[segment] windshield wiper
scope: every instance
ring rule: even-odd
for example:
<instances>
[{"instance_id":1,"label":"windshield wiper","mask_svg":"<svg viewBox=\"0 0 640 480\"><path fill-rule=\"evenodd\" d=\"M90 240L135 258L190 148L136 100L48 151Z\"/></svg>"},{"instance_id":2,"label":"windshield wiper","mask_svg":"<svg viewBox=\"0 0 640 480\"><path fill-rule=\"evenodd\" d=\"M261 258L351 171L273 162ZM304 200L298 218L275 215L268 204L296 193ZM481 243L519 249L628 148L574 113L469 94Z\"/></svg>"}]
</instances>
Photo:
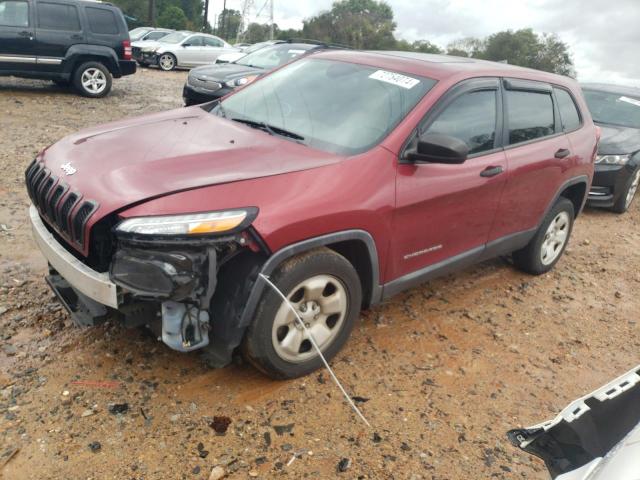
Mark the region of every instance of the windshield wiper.
<instances>
[{"instance_id":1,"label":"windshield wiper","mask_svg":"<svg viewBox=\"0 0 640 480\"><path fill-rule=\"evenodd\" d=\"M293 139L301 142L304 141L304 137L298 134L279 127L273 126L261 121L257 121L241 118L232 118L232 120L238 122L243 123L252 127L260 129L267 132L271 135L278 135Z\"/></svg>"}]
</instances>

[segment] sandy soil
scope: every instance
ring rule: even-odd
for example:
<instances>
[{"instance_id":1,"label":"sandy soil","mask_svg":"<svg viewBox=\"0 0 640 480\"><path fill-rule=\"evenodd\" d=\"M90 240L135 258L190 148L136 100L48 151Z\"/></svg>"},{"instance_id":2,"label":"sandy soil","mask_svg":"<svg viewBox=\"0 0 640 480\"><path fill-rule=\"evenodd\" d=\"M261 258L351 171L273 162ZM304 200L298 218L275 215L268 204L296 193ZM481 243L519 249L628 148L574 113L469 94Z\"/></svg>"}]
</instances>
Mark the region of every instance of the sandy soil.
<instances>
[{"instance_id":1,"label":"sandy soil","mask_svg":"<svg viewBox=\"0 0 640 480\"><path fill-rule=\"evenodd\" d=\"M551 418L571 400L590 391L639 363L638 315L640 303L640 202L624 217L589 209L578 220L569 250L553 272L536 278L515 271L506 260L497 260L411 290L364 314L348 345L332 364L372 425L369 430L355 417L325 372L289 382L273 382L244 364L208 371L197 356L174 353L143 331L126 331L116 324L85 330L75 329L44 283L45 264L30 237L26 216L28 199L23 187L23 170L39 150L74 130L107 121L180 106L184 74L142 70L136 76L116 81L113 95L97 102L81 98L45 82L0 78L0 401L0 476L9 479L208 479L213 467L222 467L229 478L305 478L420 479L549 478L541 462L511 447L504 432Z\"/></svg>"}]
</instances>

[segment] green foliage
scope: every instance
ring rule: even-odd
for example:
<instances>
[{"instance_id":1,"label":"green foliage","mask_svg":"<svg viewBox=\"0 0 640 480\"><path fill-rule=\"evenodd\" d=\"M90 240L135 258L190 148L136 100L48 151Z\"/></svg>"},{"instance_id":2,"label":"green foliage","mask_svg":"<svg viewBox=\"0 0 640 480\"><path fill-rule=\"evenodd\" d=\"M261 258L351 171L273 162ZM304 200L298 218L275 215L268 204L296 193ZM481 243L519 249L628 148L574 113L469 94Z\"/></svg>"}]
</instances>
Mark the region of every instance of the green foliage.
<instances>
[{"instance_id":1,"label":"green foliage","mask_svg":"<svg viewBox=\"0 0 640 480\"><path fill-rule=\"evenodd\" d=\"M187 28L188 21L187 17L184 12L180 7L174 6L167 6L162 12L158 18L157 24L161 27L173 29L178 30L183 30Z\"/></svg>"},{"instance_id":2,"label":"green foliage","mask_svg":"<svg viewBox=\"0 0 640 480\"><path fill-rule=\"evenodd\" d=\"M267 24L250 23L247 28L242 37L242 41L249 43L256 43L268 40L270 40L271 26ZM274 37L278 38L278 29L277 25L274 25Z\"/></svg>"},{"instance_id":3,"label":"green foliage","mask_svg":"<svg viewBox=\"0 0 640 480\"><path fill-rule=\"evenodd\" d=\"M444 53L442 49L436 45L428 41L424 40L414 41L410 48L414 51L423 53L440 54Z\"/></svg>"},{"instance_id":4,"label":"green foliage","mask_svg":"<svg viewBox=\"0 0 640 480\"><path fill-rule=\"evenodd\" d=\"M234 43L237 36L242 18L241 12L233 9L227 9L222 11L218 18L216 31L217 35L231 43Z\"/></svg>"},{"instance_id":5,"label":"green foliage","mask_svg":"<svg viewBox=\"0 0 640 480\"><path fill-rule=\"evenodd\" d=\"M483 40L471 37L468 37L459 39L447 45L446 51L447 55L450 55L464 57L471 57L478 56L480 52L484 50L485 46Z\"/></svg>"}]
</instances>

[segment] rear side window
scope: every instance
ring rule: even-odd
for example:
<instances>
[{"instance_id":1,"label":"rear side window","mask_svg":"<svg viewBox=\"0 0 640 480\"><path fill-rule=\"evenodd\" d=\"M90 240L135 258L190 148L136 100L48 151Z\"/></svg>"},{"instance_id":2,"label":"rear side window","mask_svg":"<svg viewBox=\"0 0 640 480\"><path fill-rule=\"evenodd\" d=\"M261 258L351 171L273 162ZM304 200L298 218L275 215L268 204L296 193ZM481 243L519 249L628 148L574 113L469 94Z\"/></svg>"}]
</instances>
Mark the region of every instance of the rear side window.
<instances>
[{"instance_id":1,"label":"rear side window","mask_svg":"<svg viewBox=\"0 0 640 480\"><path fill-rule=\"evenodd\" d=\"M37 2L38 22L38 27L43 29L67 31L81 31L77 8L71 5Z\"/></svg>"},{"instance_id":2,"label":"rear side window","mask_svg":"<svg viewBox=\"0 0 640 480\"><path fill-rule=\"evenodd\" d=\"M196 36L190 38L184 42L185 45L194 46L202 46L204 45L203 38L202 36Z\"/></svg>"},{"instance_id":3,"label":"rear side window","mask_svg":"<svg viewBox=\"0 0 640 480\"><path fill-rule=\"evenodd\" d=\"M0 0L0 25L12 27L29 27L29 4L25 1L16 1L12 0L4 1Z\"/></svg>"},{"instance_id":4,"label":"rear side window","mask_svg":"<svg viewBox=\"0 0 640 480\"><path fill-rule=\"evenodd\" d=\"M488 151L493 149L496 135L497 107L496 93L495 89L486 91L477 91L464 94L453 101L437 118L428 128L426 133L435 134L443 134L457 138L467 143L470 155Z\"/></svg>"},{"instance_id":5,"label":"rear side window","mask_svg":"<svg viewBox=\"0 0 640 480\"><path fill-rule=\"evenodd\" d=\"M116 18L113 12L110 10L100 8L88 7L85 10L88 20L90 29L92 33L101 34L109 34L113 35L119 33L119 30Z\"/></svg>"},{"instance_id":6,"label":"rear side window","mask_svg":"<svg viewBox=\"0 0 640 480\"><path fill-rule=\"evenodd\" d=\"M570 93L563 89L558 88L554 88L555 94L564 132L570 132L578 129L581 125L581 118L577 107Z\"/></svg>"},{"instance_id":7,"label":"rear side window","mask_svg":"<svg viewBox=\"0 0 640 480\"><path fill-rule=\"evenodd\" d=\"M555 130L554 111L552 97L550 93L507 90L506 94L507 102L507 117L509 133L509 144L515 144L533 140L554 134Z\"/></svg>"},{"instance_id":8,"label":"rear side window","mask_svg":"<svg viewBox=\"0 0 640 480\"><path fill-rule=\"evenodd\" d=\"M204 42L206 46L213 47L222 47L223 45L221 41L215 38L205 37L204 38Z\"/></svg>"}]
</instances>

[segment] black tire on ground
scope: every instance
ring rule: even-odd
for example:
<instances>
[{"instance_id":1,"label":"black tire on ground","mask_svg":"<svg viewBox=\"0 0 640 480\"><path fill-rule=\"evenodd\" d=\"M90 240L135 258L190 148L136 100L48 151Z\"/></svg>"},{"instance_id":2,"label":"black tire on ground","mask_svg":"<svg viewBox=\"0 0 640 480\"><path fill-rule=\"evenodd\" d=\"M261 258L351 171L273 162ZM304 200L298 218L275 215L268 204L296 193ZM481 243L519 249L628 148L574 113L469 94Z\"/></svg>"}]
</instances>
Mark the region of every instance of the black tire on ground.
<instances>
[{"instance_id":1,"label":"black tire on ground","mask_svg":"<svg viewBox=\"0 0 640 480\"><path fill-rule=\"evenodd\" d=\"M349 261L341 255L327 248L320 248L303 253L284 262L269 279L287 296L294 294L294 288L307 280L320 275L334 277L344 289L347 301L343 319L331 341L323 350L323 354L328 361L338 353L349 337L360 311L362 300L362 293L360 280L356 271ZM272 338L273 325L280 307L284 304L282 299L271 287L267 285L257 308L253 322L247 330L242 346L243 356L260 371L275 379L284 379L304 376L322 367L323 363L317 354L306 360L299 363L288 361L276 352Z\"/></svg>"},{"instance_id":2,"label":"black tire on ground","mask_svg":"<svg viewBox=\"0 0 640 480\"><path fill-rule=\"evenodd\" d=\"M632 174L627 182L623 191L616 202L610 210L614 212L620 214L627 212L631 205L637 195L638 190L637 186L634 194L630 202L627 203L627 197L631 188L632 188L635 181L638 180L638 176L640 175L640 166L633 174Z\"/></svg>"},{"instance_id":3,"label":"black tire on ground","mask_svg":"<svg viewBox=\"0 0 640 480\"><path fill-rule=\"evenodd\" d=\"M174 54L168 53L164 53L159 56L158 61L158 65L161 70L166 71L170 71L174 70L177 66L177 60ZM166 57L167 61L163 61Z\"/></svg>"},{"instance_id":4,"label":"black tire on ground","mask_svg":"<svg viewBox=\"0 0 640 480\"><path fill-rule=\"evenodd\" d=\"M91 98L101 98L105 96L110 92L112 85L112 76L108 69L101 63L92 61L81 64L75 71L73 75L73 84L76 90L82 95ZM95 79L95 84L90 82Z\"/></svg>"},{"instance_id":5,"label":"black tire on ground","mask_svg":"<svg viewBox=\"0 0 640 480\"><path fill-rule=\"evenodd\" d=\"M512 257L516 267L525 272L535 275L543 274L551 270L559 260L569 242L575 217L575 212L573 203L566 198L560 197L553 207L545 217L534 237L523 249L513 252ZM552 222L555 222L562 216L567 225L562 230L567 234L563 244L558 246L552 261L547 263L543 262L543 246L547 238L548 231Z\"/></svg>"}]
</instances>

